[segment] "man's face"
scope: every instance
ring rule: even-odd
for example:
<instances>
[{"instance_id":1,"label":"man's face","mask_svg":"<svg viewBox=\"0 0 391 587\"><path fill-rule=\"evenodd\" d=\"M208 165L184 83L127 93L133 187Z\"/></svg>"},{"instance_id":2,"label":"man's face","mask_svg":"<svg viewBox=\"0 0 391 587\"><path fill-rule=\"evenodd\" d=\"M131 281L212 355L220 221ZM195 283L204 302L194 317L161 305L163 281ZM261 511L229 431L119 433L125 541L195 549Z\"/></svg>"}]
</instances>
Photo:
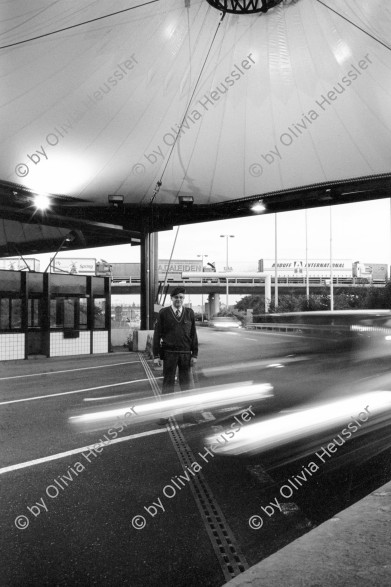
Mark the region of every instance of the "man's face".
<instances>
[{"instance_id":1,"label":"man's face","mask_svg":"<svg viewBox=\"0 0 391 587\"><path fill-rule=\"evenodd\" d=\"M177 295L172 297L172 301L175 307L177 308L181 308L183 305L185 298L185 294L179 294Z\"/></svg>"}]
</instances>

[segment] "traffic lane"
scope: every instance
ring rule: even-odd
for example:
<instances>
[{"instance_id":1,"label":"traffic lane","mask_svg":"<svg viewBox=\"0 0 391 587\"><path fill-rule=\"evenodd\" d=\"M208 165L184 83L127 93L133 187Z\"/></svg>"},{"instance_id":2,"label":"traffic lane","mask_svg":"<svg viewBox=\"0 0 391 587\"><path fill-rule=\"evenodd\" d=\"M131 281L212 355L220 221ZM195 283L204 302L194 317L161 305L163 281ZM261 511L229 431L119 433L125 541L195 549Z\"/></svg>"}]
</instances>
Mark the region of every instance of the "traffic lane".
<instances>
[{"instance_id":1,"label":"traffic lane","mask_svg":"<svg viewBox=\"0 0 391 587\"><path fill-rule=\"evenodd\" d=\"M250 516L256 513L262 513L261 506L267 506L277 495L277 484L269 486L267 491L252 482L250 477L236 467L228 466L211 458L209 464L204 466L204 472L224 512L250 563L256 562L289 542L311 527L309 521L303 517L297 509L292 509L292 501L287 504L288 508L282 512L276 510L270 517L265 516L264 526L261 532L251 529L248 524ZM194 519L181 515L172 520L165 517L166 511L154 515L153 523L157 522L156 531L151 540L161 540L160 544L167 556L180 557L181 563L189 554L180 550L166 552L167 542L165 532L177 532L177 523L193 525ZM160 565L159 553L150 542L145 542L145 550L137 554L151 561L152 565ZM191 584L191 576L185 576L176 558L169 563L180 572L178 577L171 571L169 577L174 584ZM151 584L158 584L162 577L155 567L151 575ZM156 498L147 497L147 503L158 502L159 491L154 488ZM208 564L208 558L203 555L202 560L195 561L194 565ZM310 497L306 487L303 492L303 499L307 501ZM124 564L120 556L116 563L121 571ZM138 494L136 512L139 513L140 494ZM138 568L132 567L138 579L140 572ZM204 583L202 578L200 584L212 584L221 585L220 581L213 583ZM175 508L169 513L175 516L179 513ZM168 577L164 576L164 566L162 566L164 580L169 581ZM200 533L196 533L196 540L200 541ZM193 539L187 535L186 544ZM104 567L101 571L104 577L106 572ZM198 541L192 548L199 548ZM122 580L123 575L118 575L118 580ZM170 459L170 449L166 456ZM152 463L152 468L160 464ZM166 470L166 464L160 465ZM188 503L182 505L188 509ZM159 440L159 451L162 444ZM197 446L202 451L202 445ZM151 453L148 448L148 458ZM186 494L181 491L181 497ZM184 583L179 581L183 577ZM120 526L121 537L123 533ZM139 584L136 579L135 584Z\"/></svg>"},{"instance_id":2,"label":"traffic lane","mask_svg":"<svg viewBox=\"0 0 391 587\"><path fill-rule=\"evenodd\" d=\"M65 581L58 584L83 584L83 580L73 583L73 574L63 575L68 565L70 574L75 567L81 570L81 577L109 576L114 578L112 584L123 584L125 577L132 577L131 584L222 585L223 578L206 533L194 508L194 501L188 486L182 489L172 498L162 497L162 487L184 471L172 466L176 461L172 447L166 440L166 435L145 439L133 445L137 453L129 464L126 444L108 447L88 467L102 466L97 472L98 485L91 479L85 484L91 502L86 503L78 497L77 505L81 507L82 513L73 512L78 526L75 531L66 524L75 521L69 517L74 503L64 502L65 512L60 507L64 497L75 488L87 471L82 473L54 498L46 499L44 489L56 479L62 484L71 467L75 470L76 455L62 468L53 463L48 464L44 477L40 474L34 491L23 495L24 499L15 504L7 504L7 508L15 506L16 515L34 515L22 504L35 505L43 498L46 505L54 503L60 516L52 520L57 524L52 535L44 529L38 539L32 539L34 559L49 561L48 585L54 574ZM249 516L258 510L261 504L268 504L270 494L252 480L248 471L246 476L230 462L215 464L215 459L207 455L207 463L196 453L206 453L201 441L194 449L197 460L203 464L203 473L217 494L224 513L235 533L240 532L240 546L248 559L248 548L251 552L250 563L255 562L298 536L308 525L299 512L289 516L281 515L275 517L261 537L248 526ZM138 531L136 546L122 520L143 514L147 521L146 529ZM158 502L161 498L165 510L152 511L153 517L142 509ZM75 547L60 542L54 535L59 526L63 536L70 538ZM53 559L53 547L47 552L34 546L36 542L54 544L56 555ZM49 515L46 510L31 521L29 529ZM38 471L32 467L28 483L19 480L17 485L31 487L31 474ZM122 555L123 544L130 544L131 554ZM97 569L88 567L89 561L95 565L96 554L100 561ZM133 493L126 493L126 487L130 482ZM14 495L12 488L7 488L8 495ZM150 526L152 533L142 535ZM95 545L92 553L89 546L91 542ZM150 567L145 568L144 561L149 561ZM92 532L83 532L92 525ZM49 489L50 493L56 494L56 489ZM29 567L29 572L35 572L35 568ZM106 516L101 517L101 508ZM174 544L169 538L174 535ZM40 562L38 572L42 573ZM105 454L109 460L103 461ZM84 514L87 509L87 520Z\"/></svg>"},{"instance_id":3,"label":"traffic lane","mask_svg":"<svg viewBox=\"0 0 391 587\"><path fill-rule=\"evenodd\" d=\"M105 405L114 401L126 404L130 411L136 400L152 396L150 384L144 373L143 380L117 387L106 387L102 389L94 385L98 380L90 380L90 392L83 391L73 394L58 395L35 400L22 401L0 406L2 416L0 430L0 438L3 448L1 458L1 467L58 453L78 447L95 443L101 432L95 431L80 431L70 425L69 418L76 413L100 410ZM132 430L149 429L156 424L152 422L146 425L132 423L128 421L126 427L127 431L131 425ZM39 396L42 392L36 380L33 392ZM113 418L113 426L118 423L117 419ZM123 409L124 414L129 410Z\"/></svg>"},{"instance_id":4,"label":"traffic lane","mask_svg":"<svg viewBox=\"0 0 391 587\"><path fill-rule=\"evenodd\" d=\"M90 456L91 463L80 455L3 475L2 508L2 576L6 584L107 585L222 585L224 579L189 487L185 487L169 498L164 495L163 488L183 472L165 428L163 433L131 442L106 447L98 457ZM25 515L30 525L23 531L15 527L15 517ZM138 530L131 524L135 516L144 516L146 526ZM163 507L153 516L144 509L154 503L160 502ZM86 470L76 466L76 461L81 461ZM35 504L36 517L29 509Z\"/></svg>"},{"instance_id":5,"label":"traffic lane","mask_svg":"<svg viewBox=\"0 0 391 587\"><path fill-rule=\"evenodd\" d=\"M0 380L0 403L17 399L70 391L95 386L103 386L127 380L145 378L145 373L137 355L129 361L115 360L102 364L97 356L93 362L90 358L87 364L78 357L73 357L73 361L57 362L50 372L45 362L37 366L34 361L28 373L14 375L10 369L3 371Z\"/></svg>"},{"instance_id":6,"label":"traffic lane","mask_svg":"<svg viewBox=\"0 0 391 587\"><path fill-rule=\"evenodd\" d=\"M237 384L238 386L250 383L255 384L265 383L273 386L272 397L265 399L260 397L259 404L263 413L285 409L320 397L334 384L337 378L344 380L348 377L357 377L357 373L352 374L343 361L335 362L332 370L321 358L317 360L313 357L299 357L295 358L276 358L265 360L247 360L237 361L233 364L227 365L225 369L211 368L200 369L197 378L200 386ZM240 392L237 400L240 402Z\"/></svg>"},{"instance_id":7,"label":"traffic lane","mask_svg":"<svg viewBox=\"0 0 391 587\"><path fill-rule=\"evenodd\" d=\"M205 327L197 329L200 346L199 351L200 364L210 366L215 362L219 364L228 364L238 357L257 358L278 357L293 354L304 354L334 348L338 341L320 336L273 332L262 332L248 331L244 329L230 330L226 332ZM210 349L214 350L210 356Z\"/></svg>"},{"instance_id":8,"label":"traffic lane","mask_svg":"<svg viewBox=\"0 0 391 587\"><path fill-rule=\"evenodd\" d=\"M45 358L37 358L26 360L16 360L2 361L1 365L0 382L3 376L9 377L13 376L15 377L45 373L58 372L62 370L66 370L73 369L75 360L78 362L78 368L85 369L119 363L138 360L138 353L134 352L115 352L115 353L76 355Z\"/></svg>"},{"instance_id":9,"label":"traffic lane","mask_svg":"<svg viewBox=\"0 0 391 587\"><path fill-rule=\"evenodd\" d=\"M269 474L260 459L253 461L235 458L225 458L216 456L210 458L203 472L215 498L219 504L242 552L250 566L265 558L299 537L312 527L312 522L296 505L294 499L288 500L280 499L278 494L279 482L273 477L273 473ZM189 428L185 432L186 440L195 455L204 448L203 438L194 434L194 429ZM281 511L276 504L273 514L269 517L261 510L277 498L281 506ZM263 515L262 526L257 529L252 525L251 518L259 514Z\"/></svg>"},{"instance_id":10,"label":"traffic lane","mask_svg":"<svg viewBox=\"0 0 391 587\"><path fill-rule=\"evenodd\" d=\"M253 564L277 550L310 529L312 524L320 523L388 481L391 477L389 464L391 433L384 428L381 433L374 432L350 441L341 449L337 447L339 453L326 455L321 448L333 441L333 435L313 445L310 452L304 457L285 460L276 466L277 451L272 451L267 455L256 455L248 457L227 457L216 455L211 459L207 471L207 479L249 563ZM198 436L196 429L187 429L184 435L194 453L205 444L205 436ZM216 422L210 425L216 435L229 428L231 415L222 427ZM257 515L258 527L250 527L250 518ZM229 443L229 439L221 439L222 443ZM317 456L316 452L321 453L325 459ZM310 461L318 464L310 467ZM388 459L383 455L385 451L388 455Z\"/></svg>"},{"instance_id":11,"label":"traffic lane","mask_svg":"<svg viewBox=\"0 0 391 587\"><path fill-rule=\"evenodd\" d=\"M389 431L383 429L379 434L369 433L362 437L355 439L349 444L338 449L337 453L329 457L321 450L324 461L318 461L321 469L311 476L302 474L312 458L307 457L277 464L274 457L271 462L263 454L262 459L263 467L271 474L279 486L289 483L289 478L294 485L289 485L294 494L295 501L302 511L313 523L318 524L322 523L343 509L350 506L390 480L391 476L390 460L391 454L391 436Z\"/></svg>"}]
</instances>

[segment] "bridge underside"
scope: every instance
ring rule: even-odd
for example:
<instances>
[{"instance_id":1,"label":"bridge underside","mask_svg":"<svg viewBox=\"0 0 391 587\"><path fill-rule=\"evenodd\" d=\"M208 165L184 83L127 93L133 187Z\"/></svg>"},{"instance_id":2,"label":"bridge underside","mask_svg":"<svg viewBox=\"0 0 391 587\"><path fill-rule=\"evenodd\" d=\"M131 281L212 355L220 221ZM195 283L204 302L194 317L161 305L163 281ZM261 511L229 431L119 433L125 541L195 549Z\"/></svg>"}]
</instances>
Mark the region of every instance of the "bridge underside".
<instances>
[{"instance_id":1,"label":"bridge underside","mask_svg":"<svg viewBox=\"0 0 391 587\"><path fill-rule=\"evenodd\" d=\"M264 214L276 213L301 209L351 203L391 197L391 174L380 177L338 182L332 182L269 193L260 194L246 198L206 205L194 203L187 205L174 204L143 206L130 203L119 207L107 206L82 207L72 199L53 198L51 208L42 212L33 208L34 194L0 181L0 256L9 256L34 254L54 251L59 247L70 230L77 229L80 237L73 242L67 244L67 250L79 249L128 243L140 246L143 232L155 232L169 230L174 226L236 218L247 217L255 213L250 209L261 196L265 207Z\"/></svg>"}]
</instances>

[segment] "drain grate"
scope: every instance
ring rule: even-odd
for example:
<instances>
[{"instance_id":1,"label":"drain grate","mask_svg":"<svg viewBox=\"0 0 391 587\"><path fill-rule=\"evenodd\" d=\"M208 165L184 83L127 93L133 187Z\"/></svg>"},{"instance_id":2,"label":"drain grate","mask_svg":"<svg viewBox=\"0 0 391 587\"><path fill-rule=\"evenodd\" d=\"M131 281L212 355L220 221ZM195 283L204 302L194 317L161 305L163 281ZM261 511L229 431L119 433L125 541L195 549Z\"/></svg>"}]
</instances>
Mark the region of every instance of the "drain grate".
<instances>
[{"instance_id":1,"label":"drain grate","mask_svg":"<svg viewBox=\"0 0 391 587\"><path fill-rule=\"evenodd\" d=\"M234 536L203 474L199 470L190 480L189 485L205 526L208 535L226 580L230 580L247 569L248 564L238 545ZM192 464L198 462L186 441L174 417L170 418L167 426L174 447L184 472L186 472L186 467L190 469ZM154 395L160 398L160 390L153 373L144 357L139 353L140 360L150 382Z\"/></svg>"}]
</instances>

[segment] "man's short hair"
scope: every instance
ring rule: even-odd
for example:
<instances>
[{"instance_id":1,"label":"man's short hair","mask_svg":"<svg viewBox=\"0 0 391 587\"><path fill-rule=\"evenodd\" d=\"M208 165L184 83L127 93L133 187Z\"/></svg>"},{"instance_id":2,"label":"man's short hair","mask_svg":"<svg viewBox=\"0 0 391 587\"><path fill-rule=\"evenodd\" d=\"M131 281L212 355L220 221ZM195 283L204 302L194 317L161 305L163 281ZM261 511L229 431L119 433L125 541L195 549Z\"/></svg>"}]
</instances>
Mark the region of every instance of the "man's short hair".
<instances>
[{"instance_id":1,"label":"man's short hair","mask_svg":"<svg viewBox=\"0 0 391 587\"><path fill-rule=\"evenodd\" d=\"M174 297L179 294L185 294L186 292L185 287L181 286L178 286L172 290L171 295L170 293L171 298Z\"/></svg>"}]
</instances>

